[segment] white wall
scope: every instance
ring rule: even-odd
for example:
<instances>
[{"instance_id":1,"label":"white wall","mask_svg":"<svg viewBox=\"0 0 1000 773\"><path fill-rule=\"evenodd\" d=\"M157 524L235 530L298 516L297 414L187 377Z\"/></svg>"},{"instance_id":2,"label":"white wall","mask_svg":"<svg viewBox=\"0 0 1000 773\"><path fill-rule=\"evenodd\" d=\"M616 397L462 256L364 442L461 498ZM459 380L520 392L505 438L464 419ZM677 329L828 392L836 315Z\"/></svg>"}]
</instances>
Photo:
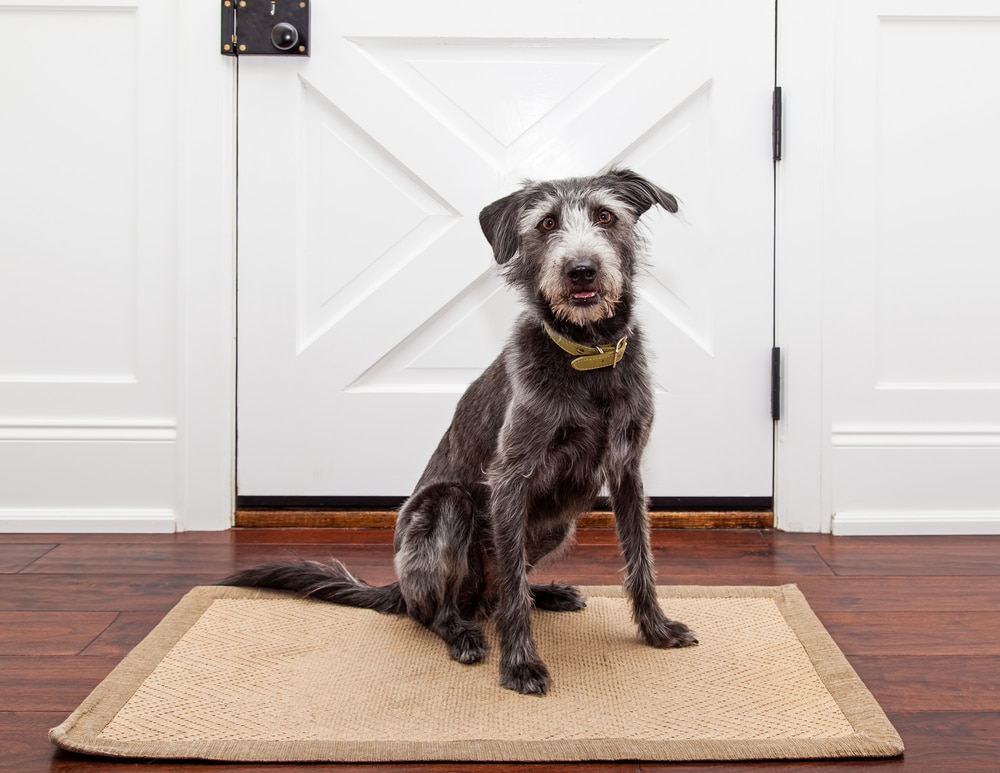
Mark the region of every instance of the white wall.
<instances>
[{"instance_id":1,"label":"white wall","mask_svg":"<svg viewBox=\"0 0 1000 773\"><path fill-rule=\"evenodd\" d=\"M6 154L0 191L0 531L124 531L225 528L231 520L234 410L233 62L218 55L218 7L195 0L134 0L128 3L0 3L0 28L46 30L46 45L12 34L0 50L1 142ZM851 532L1000 531L1000 333L997 237L1000 167L992 139L1000 133L994 83L1000 34L995 3L948 0L784 2L780 9L779 81L785 89L785 152L778 177L777 330L785 358L784 417L777 430L776 509L782 529Z\"/></svg>"},{"instance_id":2,"label":"white wall","mask_svg":"<svg viewBox=\"0 0 1000 773\"><path fill-rule=\"evenodd\" d=\"M69 2L0 4L0 28L7 32L0 53L1 146L5 149L0 195L0 531L172 531L179 528L225 528L231 517L233 240L232 235L232 62L218 55L218 8L202 3L155 0L114 1L97 6Z\"/></svg>"}]
</instances>

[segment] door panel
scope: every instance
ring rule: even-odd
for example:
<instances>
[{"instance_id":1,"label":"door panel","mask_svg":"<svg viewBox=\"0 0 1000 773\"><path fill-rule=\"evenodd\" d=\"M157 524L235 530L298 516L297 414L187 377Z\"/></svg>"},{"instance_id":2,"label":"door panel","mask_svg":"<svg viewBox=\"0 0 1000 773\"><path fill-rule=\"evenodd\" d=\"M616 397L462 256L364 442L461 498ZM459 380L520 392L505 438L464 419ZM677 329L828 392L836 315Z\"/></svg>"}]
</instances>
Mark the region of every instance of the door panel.
<instances>
[{"instance_id":1,"label":"door panel","mask_svg":"<svg viewBox=\"0 0 1000 773\"><path fill-rule=\"evenodd\" d=\"M770 156L770 95L773 82L773 2L621 3L609 20L606 6L592 2L506 3L501 10L436 1L429 9L398 1L313 6L311 58L241 57L239 81L239 494L244 495L402 495L409 492L445 428L460 393L500 351L517 310L517 299L499 281L476 217L483 206L514 189L521 179L590 174L614 163L629 165L678 195L683 208L679 218L648 212L649 270L641 282L640 313L652 345L658 415L646 463L647 492L657 496L769 496L771 492L771 431L768 378L772 327L772 172Z\"/></svg>"}]
</instances>

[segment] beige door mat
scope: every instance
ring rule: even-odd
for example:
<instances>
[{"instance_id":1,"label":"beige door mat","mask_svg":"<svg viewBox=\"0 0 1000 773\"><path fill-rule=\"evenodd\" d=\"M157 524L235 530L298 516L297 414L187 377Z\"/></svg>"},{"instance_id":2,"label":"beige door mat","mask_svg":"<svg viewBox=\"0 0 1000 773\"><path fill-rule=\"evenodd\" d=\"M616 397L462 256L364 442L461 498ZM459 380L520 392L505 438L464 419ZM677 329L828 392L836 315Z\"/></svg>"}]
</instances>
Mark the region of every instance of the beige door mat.
<instances>
[{"instance_id":1,"label":"beige door mat","mask_svg":"<svg viewBox=\"0 0 1000 773\"><path fill-rule=\"evenodd\" d=\"M534 612L533 629L554 681L546 697L519 695L498 686L498 653L494 637L486 662L469 667L449 659L441 640L409 619L296 598L279 592L217 587L194 588L50 737L58 746L76 752L136 758L193 758L233 761L563 760L731 760L897 756L904 750L898 734L793 584L779 587L663 587L658 590L667 614L688 624L700 636L698 647L661 651L641 644L620 587L582 587L589 604L583 612Z\"/></svg>"}]
</instances>

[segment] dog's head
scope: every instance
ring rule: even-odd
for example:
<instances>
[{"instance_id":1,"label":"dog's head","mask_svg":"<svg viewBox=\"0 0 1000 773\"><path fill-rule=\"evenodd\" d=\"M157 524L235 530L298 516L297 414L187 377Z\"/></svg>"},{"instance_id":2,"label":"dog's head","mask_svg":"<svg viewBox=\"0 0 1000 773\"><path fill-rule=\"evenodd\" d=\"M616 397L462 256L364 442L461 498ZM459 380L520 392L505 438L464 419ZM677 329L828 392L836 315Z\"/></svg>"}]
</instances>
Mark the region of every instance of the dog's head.
<instances>
[{"instance_id":1,"label":"dog's head","mask_svg":"<svg viewBox=\"0 0 1000 773\"><path fill-rule=\"evenodd\" d=\"M656 204L673 213L679 209L674 196L628 169L616 169L597 176L525 184L523 188L483 208L479 221L497 262L504 267L508 283L521 289L529 299L540 298L554 317L581 326L614 316L623 298L628 297L641 241L635 229L640 216Z\"/></svg>"}]
</instances>

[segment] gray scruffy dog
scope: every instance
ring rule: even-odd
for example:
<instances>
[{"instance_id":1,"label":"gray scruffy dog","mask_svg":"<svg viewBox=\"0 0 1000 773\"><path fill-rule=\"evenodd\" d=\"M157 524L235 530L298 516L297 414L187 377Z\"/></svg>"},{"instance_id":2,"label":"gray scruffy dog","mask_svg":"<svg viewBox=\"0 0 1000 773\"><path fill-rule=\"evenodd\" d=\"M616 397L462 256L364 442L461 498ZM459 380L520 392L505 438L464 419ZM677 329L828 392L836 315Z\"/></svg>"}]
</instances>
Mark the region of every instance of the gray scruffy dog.
<instances>
[{"instance_id":1,"label":"gray scruffy dog","mask_svg":"<svg viewBox=\"0 0 1000 773\"><path fill-rule=\"evenodd\" d=\"M373 588L350 574L343 564L300 561L270 563L231 575L224 584L285 589L332 602L409 615L439 635L456 661L475 664L485 656L484 618L493 618L501 645L500 681L504 686L525 694L545 694L552 680L536 649L530 626L531 609L579 610L586 602L576 589L566 584L531 585L528 576L534 566L567 550L579 515L591 508L606 483L626 564L624 584L641 637L652 647L684 647L698 642L686 625L666 618L658 603L640 462L653 419L653 400L642 336L633 315L633 282L640 259L639 217L655 204L676 213L675 197L630 170L616 169L598 176L532 183L482 209L479 221L509 284L520 291L526 306L501 354L467 390L412 495L399 511L394 540L397 583Z\"/></svg>"}]
</instances>

